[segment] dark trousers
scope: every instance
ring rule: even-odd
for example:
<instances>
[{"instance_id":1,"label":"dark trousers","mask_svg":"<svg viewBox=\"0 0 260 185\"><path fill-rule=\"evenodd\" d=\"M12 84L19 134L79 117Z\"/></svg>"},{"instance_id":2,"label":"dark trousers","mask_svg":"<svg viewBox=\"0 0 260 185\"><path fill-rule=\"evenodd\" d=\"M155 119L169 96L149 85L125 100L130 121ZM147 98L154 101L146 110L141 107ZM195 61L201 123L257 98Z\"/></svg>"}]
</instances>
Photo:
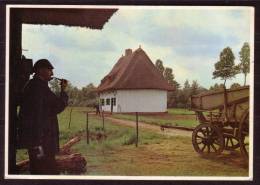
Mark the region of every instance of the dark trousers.
<instances>
[{"instance_id":1,"label":"dark trousers","mask_svg":"<svg viewBox=\"0 0 260 185\"><path fill-rule=\"evenodd\" d=\"M43 158L38 159L37 157L38 151L34 149L30 149L28 150L30 163L29 169L30 167L30 172L31 174L44 175L55 175L59 174L59 173L55 159L55 153L46 153Z\"/></svg>"}]
</instances>

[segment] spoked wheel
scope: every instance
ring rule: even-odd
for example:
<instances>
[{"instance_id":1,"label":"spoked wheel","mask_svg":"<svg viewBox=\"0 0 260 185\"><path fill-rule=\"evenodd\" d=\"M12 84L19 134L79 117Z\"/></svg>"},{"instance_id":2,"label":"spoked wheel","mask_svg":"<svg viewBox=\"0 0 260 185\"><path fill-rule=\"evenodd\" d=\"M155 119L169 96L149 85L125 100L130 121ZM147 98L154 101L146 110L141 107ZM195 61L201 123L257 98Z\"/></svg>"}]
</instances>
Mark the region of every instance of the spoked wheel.
<instances>
[{"instance_id":1,"label":"spoked wheel","mask_svg":"<svg viewBox=\"0 0 260 185\"><path fill-rule=\"evenodd\" d=\"M238 149L240 145L239 144L239 140L236 138L232 136L226 135L224 133L224 145L225 143L224 149L227 150L232 151L237 149L237 147Z\"/></svg>"},{"instance_id":2,"label":"spoked wheel","mask_svg":"<svg viewBox=\"0 0 260 185\"><path fill-rule=\"evenodd\" d=\"M192 136L192 141L195 151L202 155L209 154L219 154L223 151L224 147L224 139L223 135L221 131L218 127L213 126L210 124L205 123L197 126L194 130Z\"/></svg>"},{"instance_id":3,"label":"spoked wheel","mask_svg":"<svg viewBox=\"0 0 260 185\"><path fill-rule=\"evenodd\" d=\"M249 146L249 113L247 110L247 113L246 111L242 117L239 127L239 132L238 136L239 136L240 149L241 153L245 160L248 160Z\"/></svg>"}]
</instances>

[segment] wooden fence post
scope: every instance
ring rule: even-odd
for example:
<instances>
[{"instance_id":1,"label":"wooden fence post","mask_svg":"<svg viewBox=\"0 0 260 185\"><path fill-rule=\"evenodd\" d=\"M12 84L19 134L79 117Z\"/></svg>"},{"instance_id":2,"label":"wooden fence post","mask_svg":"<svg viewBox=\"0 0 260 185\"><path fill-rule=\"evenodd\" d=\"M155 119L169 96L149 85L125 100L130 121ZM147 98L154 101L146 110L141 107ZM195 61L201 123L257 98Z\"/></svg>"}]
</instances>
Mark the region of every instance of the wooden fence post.
<instances>
[{"instance_id":1,"label":"wooden fence post","mask_svg":"<svg viewBox=\"0 0 260 185\"><path fill-rule=\"evenodd\" d=\"M138 125L139 127L138 122L138 112L136 112L136 147L138 147L138 138L139 136Z\"/></svg>"},{"instance_id":2,"label":"wooden fence post","mask_svg":"<svg viewBox=\"0 0 260 185\"><path fill-rule=\"evenodd\" d=\"M102 124L103 128L102 126L103 132L105 130L104 117L104 111L102 111Z\"/></svg>"},{"instance_id":3,"label":"wooden fence post","mask_svg":"<svg viewBox=\"0 0 260 185\"><path fill-rule=\"evenodd\" d=\"M89 122L88 111L86 114L86 128L87 140L87 144L89 144Z\"/></svg>"},{"instance_id":4,"label":"wooden fence post","mask_svg":"<svg viewBox=\"0 0 260 185\"><path fill-rule=\"evenodd\" d=\"M70 129L71 121L72 108L71 106L70 115L70 116L68 128Z\"/></svg>"}]
</instances>

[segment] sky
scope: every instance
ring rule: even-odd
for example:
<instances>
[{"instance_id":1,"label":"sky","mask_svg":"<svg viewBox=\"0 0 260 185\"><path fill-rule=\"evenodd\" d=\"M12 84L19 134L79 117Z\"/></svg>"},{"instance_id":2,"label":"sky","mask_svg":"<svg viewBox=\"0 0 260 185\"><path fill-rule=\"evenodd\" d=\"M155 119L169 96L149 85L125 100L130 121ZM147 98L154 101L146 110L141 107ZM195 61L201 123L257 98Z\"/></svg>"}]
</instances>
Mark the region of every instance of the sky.
<instances>
[{"instance_id":1,"label":"sky","mask_svg":"<svg viewBox=\"0 0 260 185\"><path fill-rule=\"evenodd\" d=\"M196 9L178 8L163 8L154 7L150 8L120 8L110 19L104 26L103 30L96 30L80 27L70 27L61 25L57 26L49 25L34 25L24 24L22 27L22 41L23 55L36 61L42 58L50 60L54 67L54 76L67 79L75 86L81 88L91 83L98 87L103 77L108 74L114 65L124 53L126 48L130 48L134 51L140 47L145 51L153 63L158 59L162 60L165 67L169 67L173 69L175 79L182 87L185 80L191 81L196 80L203 87L208 88L216 83L224 83L219 79L212 79L212 73L214 70L214 65L219 59L219 54L224 48L229 46L232 50L235 56L235 63L239 64L239 52L244 42L249 42L252 50L252 24L249 23L253 21L252 13L250 8L233 8L229 9L209 8ZM243 84L244 78L242 74L238 74L234 79L227 81L227 86L235 82Z\"/></svg>"}]
</instances>

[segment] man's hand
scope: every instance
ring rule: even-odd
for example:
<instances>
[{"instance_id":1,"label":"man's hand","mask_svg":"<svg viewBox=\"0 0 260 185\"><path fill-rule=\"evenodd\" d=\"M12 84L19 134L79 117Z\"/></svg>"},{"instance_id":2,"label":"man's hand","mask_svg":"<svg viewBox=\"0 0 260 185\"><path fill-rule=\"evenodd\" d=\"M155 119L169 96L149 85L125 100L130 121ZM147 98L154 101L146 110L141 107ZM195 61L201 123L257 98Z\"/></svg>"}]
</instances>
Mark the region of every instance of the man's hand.
<instances>
[{"instance_id":1,"label":"man's hand","mask_svg":"<svg viewBox=\"0 0 260 185\"><path fill-rule=\"evenodd\" d=\"M61 91L65 91L66 88L68 84L68 81L66 79L62 79L60 84L61 86Z\"/></svg>"},{"instance_id":2,"label":"man's hand","mask_svg":"<svg viewBox=\"0 0 260 185\"><path fill-rule=\"evenodd\" d=\"M40 145L41 146L36 146L32 149L35 150L37 158L40 159L44 157L45 156L44 151L42 146Z\"/></svg>"}]
</instances>

